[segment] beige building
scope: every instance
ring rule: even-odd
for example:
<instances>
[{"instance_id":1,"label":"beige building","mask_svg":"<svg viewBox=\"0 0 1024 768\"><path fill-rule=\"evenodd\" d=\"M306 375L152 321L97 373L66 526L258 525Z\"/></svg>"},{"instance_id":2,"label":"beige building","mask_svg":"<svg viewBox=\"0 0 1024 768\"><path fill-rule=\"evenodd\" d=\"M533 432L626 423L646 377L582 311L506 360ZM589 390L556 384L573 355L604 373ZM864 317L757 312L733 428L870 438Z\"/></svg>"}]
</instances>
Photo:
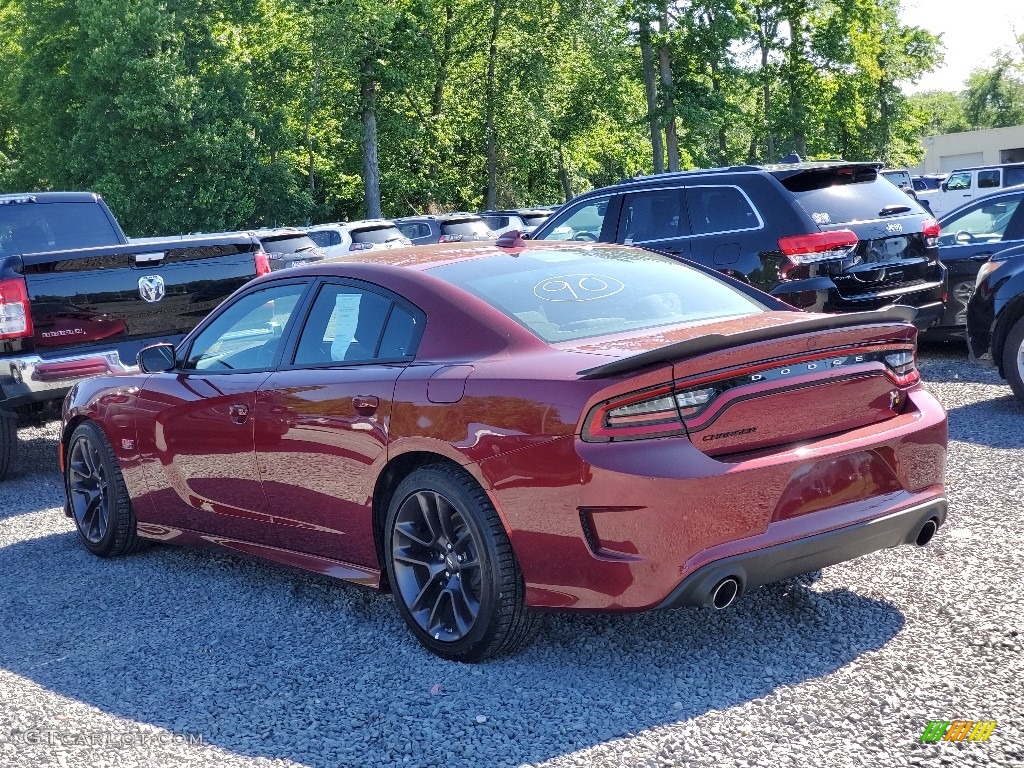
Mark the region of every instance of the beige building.
<instances>
[{"instance_id":1,"label":"beige building","mask_svg":"<svg viewBox=\"0 0 1024 768\"><path fill-rule=\"evenodd\" d=\"M1024 125L1002 128L929 136L921 140L926 152L924 161L913 169L916 173L931 174L946 173L960 168L1007 163L1024 162Z\"/></svg>"}]
</instances>

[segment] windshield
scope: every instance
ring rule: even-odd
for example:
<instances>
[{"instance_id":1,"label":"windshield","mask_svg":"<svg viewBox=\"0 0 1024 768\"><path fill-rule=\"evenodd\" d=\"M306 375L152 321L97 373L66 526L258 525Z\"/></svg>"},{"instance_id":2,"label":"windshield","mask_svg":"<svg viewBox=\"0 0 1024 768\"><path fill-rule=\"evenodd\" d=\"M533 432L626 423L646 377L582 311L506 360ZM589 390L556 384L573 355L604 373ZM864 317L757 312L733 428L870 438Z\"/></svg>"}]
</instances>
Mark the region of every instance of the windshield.
<instances>
[{"instance_id":1,"label":"windshield","mask_svg":"<svg viewBox=\"0 0 1024 768\"><path fill-rule=\"evenodd\" d=\"M471 260L433 268L430 273L473 294L520 323L546 342L559 342L693 321L759 313L766 307L713 276L669 258L640 248L583 248L526 250L514 256Z\"/></svg>"},{"instance_id":2,"label":"windshield","mask_svg":"<svg viewBox=\"0 0 1024 768\"><path fill-rule=\"evenodd\" d=\"M405 238L395 225L383 225L377 227L360 229L351 231L352 242L359 243L384 244L386 243L402 241Z\"/></svg>"},{"instance_id":3,"label":"windshield","mask_svg":"<svg viewBox=\"0 0 1024 768\"><path fill-rule=\"evenodd\" d=\"M551 215L547 213L538 213L536 214L522 214L521 217L525 225L530 226L538 226L548 218Z\"/></svg>"}]
</instances>

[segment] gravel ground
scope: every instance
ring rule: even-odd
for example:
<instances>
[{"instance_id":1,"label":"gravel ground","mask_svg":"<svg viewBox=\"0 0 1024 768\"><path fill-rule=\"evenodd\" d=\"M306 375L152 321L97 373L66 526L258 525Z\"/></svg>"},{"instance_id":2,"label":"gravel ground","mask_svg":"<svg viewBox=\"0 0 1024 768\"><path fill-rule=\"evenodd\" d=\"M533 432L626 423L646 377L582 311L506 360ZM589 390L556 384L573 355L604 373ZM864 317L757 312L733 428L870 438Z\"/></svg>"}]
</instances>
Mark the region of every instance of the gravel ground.
<instances>
[{"instance_id":1,"label":"gravel ground","mask_svg":"<svg viewBox=\"0 0 1024 768\"><path fill-rule=\"evenodd\" d=\"M924 348L920 365L929 387L949 409L951 429L949 475L950 520L926 549L899 548L762 589L720 614L698 609L632 616L545 616L537 639L521 655L475 667L442 662L419 649L388 598L251 560L158 546L136 556L104 562L83 551L60 508L62 493L54 458L56 423L21 430L26 443L15 478L0 489L0 766L427 766L867 766L1024 765L1024 617L1021 583L1024 533L1018 526L1024 478L1024 411L993 371L972 366L956 344ZM919 743L928 719L998 720L987 743Z\"/></svg>"}]
</instances>

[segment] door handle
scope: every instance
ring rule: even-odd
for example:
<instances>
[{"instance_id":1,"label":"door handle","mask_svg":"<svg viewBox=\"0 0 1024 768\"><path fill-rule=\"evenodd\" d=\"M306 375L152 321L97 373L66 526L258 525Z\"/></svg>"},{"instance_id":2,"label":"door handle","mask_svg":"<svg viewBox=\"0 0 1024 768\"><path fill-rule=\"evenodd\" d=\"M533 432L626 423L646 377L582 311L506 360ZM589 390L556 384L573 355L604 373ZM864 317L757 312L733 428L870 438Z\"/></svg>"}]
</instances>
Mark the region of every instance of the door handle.
<instances>
[{"instance_id":1,"label":"door handle","mask_svg":"<svg viewBox=\"0 0 1024 768\"><path fill-rule=\"evenodd\" d=\"M353 406L357 414L364 417L373 416L379 406L379 398L375 396L354 396L352 399Z\"/></svg>"},{"instance_id":2,"label":"door handle","mask_svg":"<svg viewBox=\"0 0 1024 768\"><path fill-rule=\"evenodd\" d=\"M969 260L976 261L987 261L993 254L993 252L981 252L983 253L978 253L971 256Z\"/></svg>"},{"instance_id":3,"label":"door handle","mask_svg":"<svg viewBox=\"0 0 1024 768\"><path fill-rule=\"evenodd\" d=\"M233 423L242 424L247 420L249 413L248 405L240 404L234 404L229 407L229 415Z\"/></svg>"}]
</instances>

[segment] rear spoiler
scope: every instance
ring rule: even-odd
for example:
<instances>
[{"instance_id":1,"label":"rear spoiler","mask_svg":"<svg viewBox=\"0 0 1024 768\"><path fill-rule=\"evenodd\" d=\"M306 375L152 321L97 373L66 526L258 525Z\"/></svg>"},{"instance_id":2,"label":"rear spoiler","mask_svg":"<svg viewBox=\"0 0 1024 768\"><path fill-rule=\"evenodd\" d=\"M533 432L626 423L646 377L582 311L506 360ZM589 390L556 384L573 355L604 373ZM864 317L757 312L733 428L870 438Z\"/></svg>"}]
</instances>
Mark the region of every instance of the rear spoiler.
<instances>
[{"instance_id":1,"label":"rear spoiler","mask_svg":"<svg viewBox=\"0 0 1024 768\"><path fill-rule=\"evenodd\" d=\"M799 333L818 332L861 325L911 322L917 314L917 308L910 306L894 305L880 310L850 313L809 315L806 322L753 329L732 334L709 334L634 355L595 367L579 371L577 375L584 379L600 378L633 371L649 365L668 362L721 350L737 345L753 343L791 336Z\"/></svg>"}]
</instances>

